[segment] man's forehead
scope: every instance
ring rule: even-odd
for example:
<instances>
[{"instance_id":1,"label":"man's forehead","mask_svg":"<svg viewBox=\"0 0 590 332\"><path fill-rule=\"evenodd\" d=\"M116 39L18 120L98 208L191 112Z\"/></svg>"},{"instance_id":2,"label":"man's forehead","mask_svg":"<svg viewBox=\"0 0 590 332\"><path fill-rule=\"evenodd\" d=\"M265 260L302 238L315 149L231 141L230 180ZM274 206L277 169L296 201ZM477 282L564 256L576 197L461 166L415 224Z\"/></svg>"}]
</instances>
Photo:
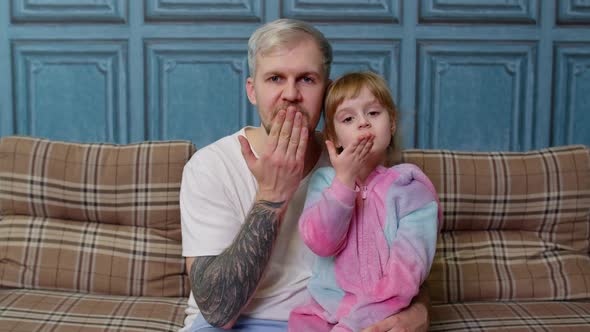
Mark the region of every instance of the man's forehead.
<instances>
[{"instance_id":1,"label":"man's forehead","mask_svg":"<svg viewBox=\"0 0 590 332\"><path fill-rule=\"evenodd\" d=\"M280 57L289 54L289 50L276 50L278 51L265 55L258 55L256 58L256 68L257 74L265 75L271 73L288 73L286 72L301 74L312 74L322 76L324 72L323 60L321 56L314 59L314 57L304 56L286 61Z\"/></svg>"}]
</instances>

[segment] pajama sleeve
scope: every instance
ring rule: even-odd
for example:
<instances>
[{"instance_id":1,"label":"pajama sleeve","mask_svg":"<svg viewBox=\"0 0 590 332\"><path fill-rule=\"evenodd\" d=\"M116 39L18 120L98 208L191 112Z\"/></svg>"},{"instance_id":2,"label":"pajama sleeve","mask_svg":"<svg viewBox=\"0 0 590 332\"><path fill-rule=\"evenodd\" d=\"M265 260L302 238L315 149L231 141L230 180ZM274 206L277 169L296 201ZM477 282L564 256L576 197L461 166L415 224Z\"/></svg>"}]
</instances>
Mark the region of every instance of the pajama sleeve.
<instances>
[{"instance_id":1,"label":"pajama sleeve","mask_svg":"<svg viewBox=\"0 0 590 332\"><path fill-rule=\"evenodd\" d=\"M354 206L354 201L356 196L356 192L336 179L334 169L330 167L325 167L317 170L311 177L304 209L299 221L299 230L304 242L313 252L319 256L333 256L337 254L345 242L348 231Z\"/></svg>"},{"instance_id":2,"label":"pajama sleeve","mask_svg":"<svg viewBox=\"0 0 590 332\"><path fill-rule=\"evenodd\" d=\"M423 173L416 167L407 166L400 170L401 175L390 188L387 196L388 202L386 236L390 245L389 258L384 271L384 276L378 283L374 294L385 299L397 296L403 302L409 304L411 300L419 291L419 287L428 276L435 253L440 212L437 196L433 186Z\"/></svg>"}]
</instances>

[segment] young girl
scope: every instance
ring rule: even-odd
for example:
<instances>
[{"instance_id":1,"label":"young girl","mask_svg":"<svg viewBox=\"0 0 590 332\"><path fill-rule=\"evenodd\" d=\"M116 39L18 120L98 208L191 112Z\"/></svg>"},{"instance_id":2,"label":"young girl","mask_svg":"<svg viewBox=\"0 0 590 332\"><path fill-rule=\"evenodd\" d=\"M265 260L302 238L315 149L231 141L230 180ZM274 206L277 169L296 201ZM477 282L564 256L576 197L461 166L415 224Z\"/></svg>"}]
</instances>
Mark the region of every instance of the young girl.
<instances>
[{"instance_id":1,"label":"young girl","mask_svg":"<svg viewBox=\"0 0 590 332\"><path fill-rule=\"evenodd\" d=\"M289 331L359 331L399 311L408 305L429 273L435 250L440 212L437 196L432 184L416 165L402 164L389 168L395 155L394 141L396 109L385 81L377 75L369 72L347 74L336 80L328 90L325 103L326 143L332 166L318 169L311 178L304 209L299 222L299 230L304 242L318 256L308 287L312 302L292 311L289 321Z\"/></svg>"}]
</instances>

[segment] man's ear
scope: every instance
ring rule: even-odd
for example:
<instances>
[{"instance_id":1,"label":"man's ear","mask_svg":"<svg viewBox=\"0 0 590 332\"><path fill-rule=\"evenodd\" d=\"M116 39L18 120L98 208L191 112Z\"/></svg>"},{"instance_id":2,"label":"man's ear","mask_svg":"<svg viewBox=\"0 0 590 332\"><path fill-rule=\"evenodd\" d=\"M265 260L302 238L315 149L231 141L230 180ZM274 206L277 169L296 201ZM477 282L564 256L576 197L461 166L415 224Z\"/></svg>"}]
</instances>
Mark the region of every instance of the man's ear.
<instances>
[{"instance_id":1,"label":"man's ear","mask_svg":"<svg viewBox=\"0 0 590 332\"><path fill-rule=\"evenodd\" d=\"M249 100L253 105L257 105L256 100L256 95L254 85L254 80L252 77L248 77L247 80L246 85L247 95Z\"/></svg>"}]
</instances>

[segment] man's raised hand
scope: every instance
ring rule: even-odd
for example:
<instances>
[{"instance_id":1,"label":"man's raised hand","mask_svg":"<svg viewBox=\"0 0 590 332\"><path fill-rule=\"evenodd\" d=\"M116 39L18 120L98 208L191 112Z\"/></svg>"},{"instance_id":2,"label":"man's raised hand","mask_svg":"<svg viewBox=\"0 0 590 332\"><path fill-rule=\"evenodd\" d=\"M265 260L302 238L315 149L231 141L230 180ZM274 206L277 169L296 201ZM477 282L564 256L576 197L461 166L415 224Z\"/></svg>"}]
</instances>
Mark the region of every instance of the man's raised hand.
<instances>
[{"instance_id":1,"label":"man's raised hand","mask_svg":"<svg viewBox=\"0 0 590 332\"><path fill-rule=\"evenodd\" d=\"M271 129L264 148L258 159L254 155L246 138L242 136L238 137L241 145L242 153L250 170L258 182L258 191L256 199L276 203L283 203L288 201L297 189L302 178L305 156L309 135L307 127L307 119L295 107L291 106L284 110L279 110L272 122Z\"/></svg>"}]
</instances>

